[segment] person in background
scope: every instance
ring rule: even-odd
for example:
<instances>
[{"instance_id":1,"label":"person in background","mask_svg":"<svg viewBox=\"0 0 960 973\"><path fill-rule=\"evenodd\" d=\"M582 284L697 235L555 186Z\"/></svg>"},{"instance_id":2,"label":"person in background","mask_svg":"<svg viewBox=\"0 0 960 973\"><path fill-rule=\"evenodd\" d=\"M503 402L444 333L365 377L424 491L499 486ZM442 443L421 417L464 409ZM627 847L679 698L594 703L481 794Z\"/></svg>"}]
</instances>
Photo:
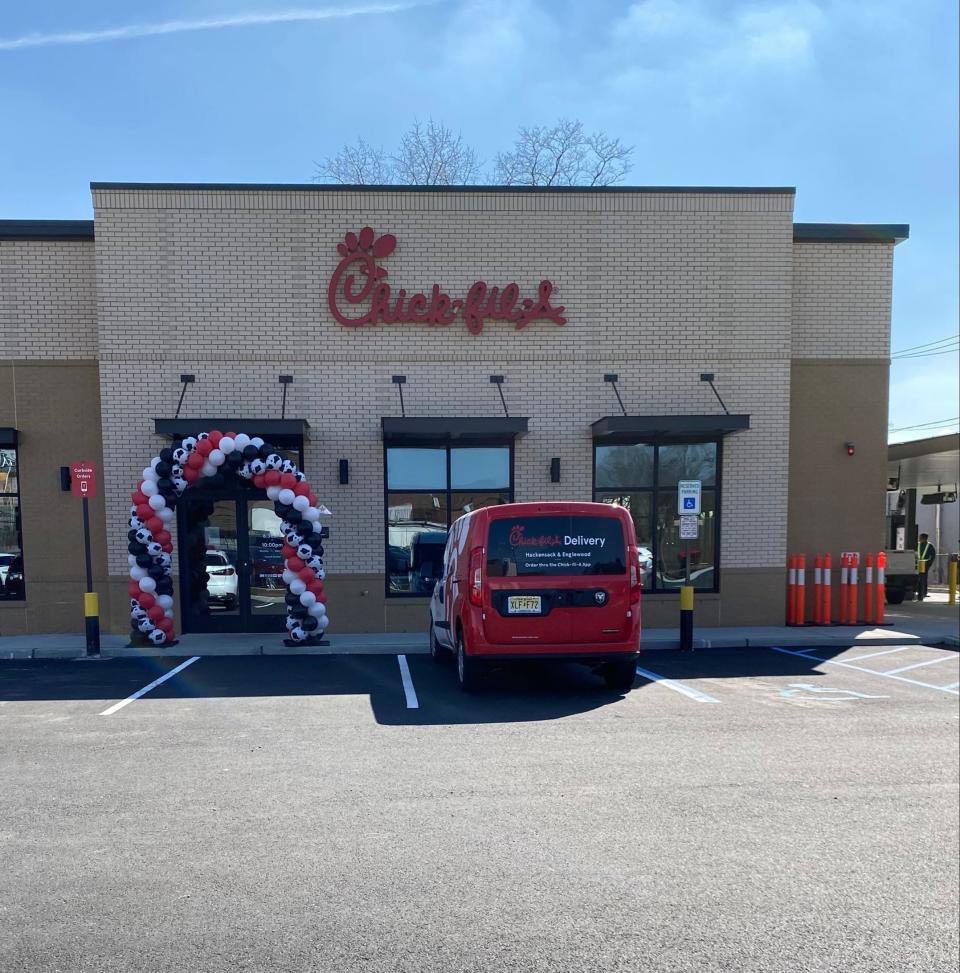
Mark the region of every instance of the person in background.
<instances>
[{"instance_id":1,"label":"person in background","mask_svg":"<svg viewBox=\"0 0 960 973\"><path fill-rule=\"evenodd\" d=\"M930 572L933 568L936 551L933 545L929 543L928 534L922 532L919 536L917 551L918 582L917 589L917 600L921 601L928 595L928 581Z\"/></svg>"}]
</instances>

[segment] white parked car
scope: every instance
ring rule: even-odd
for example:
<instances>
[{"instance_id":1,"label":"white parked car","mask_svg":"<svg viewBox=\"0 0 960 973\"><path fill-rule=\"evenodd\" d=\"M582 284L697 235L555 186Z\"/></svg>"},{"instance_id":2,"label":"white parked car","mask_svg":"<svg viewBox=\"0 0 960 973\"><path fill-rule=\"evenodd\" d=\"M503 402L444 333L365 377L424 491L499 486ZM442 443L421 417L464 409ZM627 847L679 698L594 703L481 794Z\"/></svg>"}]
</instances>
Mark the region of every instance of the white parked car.
<instances>
[{"instance_id":1,"label":"white parked car","mask_svg":"<svg viewBox=\"0 0 960 973\"><path fill-rule=\"evenodd\" d=\"M236 609L238 602L238 586L239 578L236 570L224 551L207 550L205 560L206 571L208 576L207 589L209 599L211 603L222 604L227 611Z\"/></svg>"}]
</instances>

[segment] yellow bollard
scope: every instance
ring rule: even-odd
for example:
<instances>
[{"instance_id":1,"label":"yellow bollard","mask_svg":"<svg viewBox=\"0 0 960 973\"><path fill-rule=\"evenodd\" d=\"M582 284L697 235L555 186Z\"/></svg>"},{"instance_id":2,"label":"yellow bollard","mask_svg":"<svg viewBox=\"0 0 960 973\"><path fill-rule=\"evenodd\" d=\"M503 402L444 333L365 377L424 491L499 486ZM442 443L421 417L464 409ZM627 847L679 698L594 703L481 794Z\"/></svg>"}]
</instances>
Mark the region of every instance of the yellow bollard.
<instances>
[{"instance_id":1,"label":"yellow bollard","mask_svg":"<svg viewBox=\"0 0 960 973\"><path fill-rule=\"evenodd\" d=\"M948 602L951 606L957 604L958 570L958 555L952 555L949 562L948 571Z\"/></svg>"}]
</instances>

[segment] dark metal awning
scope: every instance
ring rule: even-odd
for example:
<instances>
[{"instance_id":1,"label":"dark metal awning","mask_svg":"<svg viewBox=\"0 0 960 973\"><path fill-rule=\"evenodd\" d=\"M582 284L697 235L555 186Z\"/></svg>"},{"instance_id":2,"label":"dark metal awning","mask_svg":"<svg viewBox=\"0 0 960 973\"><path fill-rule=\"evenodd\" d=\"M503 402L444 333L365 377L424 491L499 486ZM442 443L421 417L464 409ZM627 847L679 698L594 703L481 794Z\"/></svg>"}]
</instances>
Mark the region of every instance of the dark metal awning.
<instances>
[{"instance_id":1,"label":"dark metal awning","mask_svg":"<svg viewBox=\"0 0 960 973\"><path fill-rule=\"evenodd\" d=\"M17 429L10 427L0 427L0 447L15 447L17 444Z\"/></svg>"},{"instance_id":2,"label":"dark metal awning","mask_svg":"<svg viewBox=\"0 0 960 973\"><path fill-rule=\"evenodd\" d=\"M528 430L528 418L518 417L381 417L383 442L390 445L503 445L525 435Z\"/></svg>"},{"instance_id":3,"label":"dark metal awning","mask_svg":"<svg viewBox=\"0 0 960 973\"><path fill-rule=\"evenodd\" d=\"M594 422L591 426L594 440L602 442L623 442L633 440L685 440L720 437L736 431L750 429L750 415L677 415L643 416L608 416Z\"/></svg>"},{"instance_id":4,"label":"dark metal awning","mask_svg":"<svg viewBox=\"0 0 960 973\"><path fill-rule=\"evenodd\" d=\"M205 418L183 417L174 419L154 418L155 434L174 439L181 439L187 436L195 435L199 432L215 429L225 432L229 430L246 433L251 436L259 436L271 444L278 446L298 446L309 437L310 424L304 419L244 418Z\"/></svg>"}]
</instances>

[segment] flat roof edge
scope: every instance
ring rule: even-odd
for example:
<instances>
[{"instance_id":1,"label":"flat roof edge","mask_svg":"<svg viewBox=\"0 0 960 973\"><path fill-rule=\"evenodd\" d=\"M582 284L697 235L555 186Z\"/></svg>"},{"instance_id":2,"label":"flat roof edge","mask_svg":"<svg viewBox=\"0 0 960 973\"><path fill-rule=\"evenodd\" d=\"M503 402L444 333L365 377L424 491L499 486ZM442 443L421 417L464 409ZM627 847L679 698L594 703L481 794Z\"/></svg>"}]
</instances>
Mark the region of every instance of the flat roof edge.
<instances>
[{"instance_id":1,"label":"flat roof edge","mask_svg":"<svg viewBox=\"0 0 960 973\"><path fill-rule=\"evenodd\" d=\"M94 239L94 220L0 220L0 240L63 240Z\"/></svg>"},{"instance_id":2,"label":"flat roof edge","mask_svg":"<svg viewBox=\"0 0 960 973\"><path fill-rule=\"evenodd\" d=\"M887 243L897 244L909 238L909 224L862 224L818 223L794 223L793 242L812 243Z\"/></svg>"},{"instance_id":3,"label":"flat roof edge","mask_svg":"<svg viewBox=\"0 0 960 973\"><path fill-rule=\"evenodd\" d=\"M196 183L90 182L90 190L199 191L283 191L368 192L466 193L473 192L496 193L646 193L673 194L680 193L703 194L796 194L796 187L669 186L550 186L459 185L443 186L422 186L410 185L294 183Z\"/></svg>"}]
</instances>

